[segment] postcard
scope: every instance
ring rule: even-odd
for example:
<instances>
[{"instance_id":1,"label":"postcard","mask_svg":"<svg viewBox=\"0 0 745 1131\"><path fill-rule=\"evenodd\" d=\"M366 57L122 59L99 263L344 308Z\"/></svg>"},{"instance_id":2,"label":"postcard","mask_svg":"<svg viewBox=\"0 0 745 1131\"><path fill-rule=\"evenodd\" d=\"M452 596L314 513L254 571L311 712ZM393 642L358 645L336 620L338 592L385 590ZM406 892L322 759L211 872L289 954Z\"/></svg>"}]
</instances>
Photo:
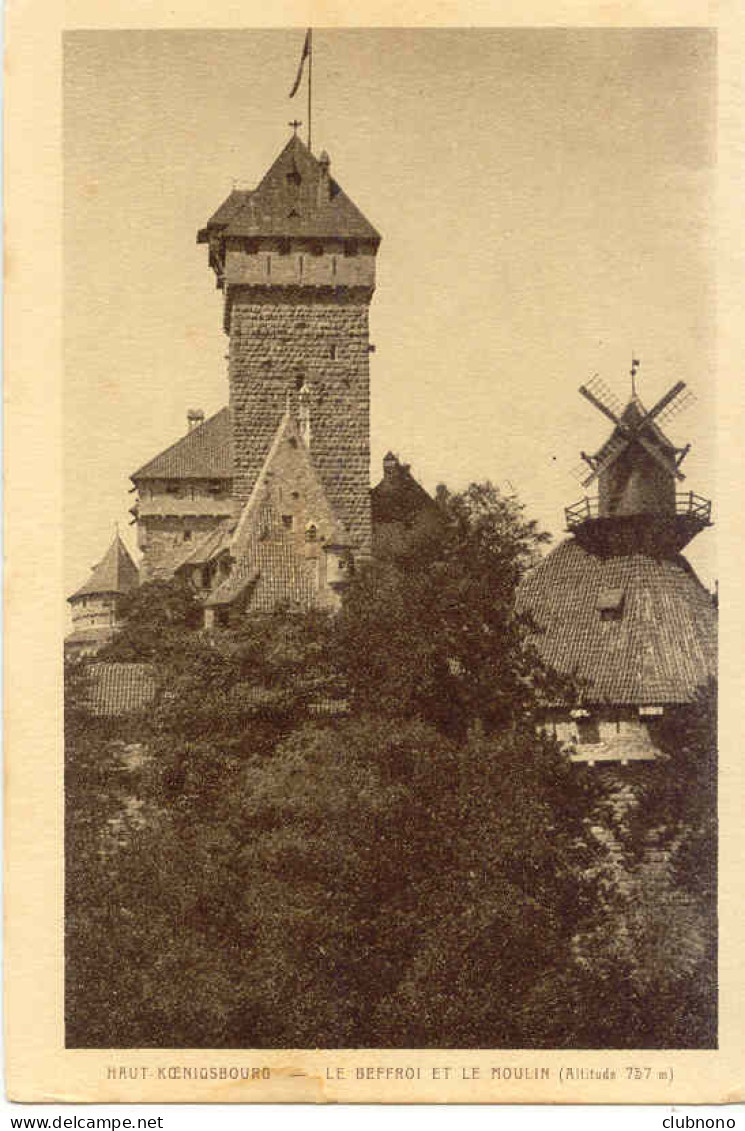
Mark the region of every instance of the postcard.
<instances>
[{"instance_id":1,"label":"postcard","mask_svg":"<svg viewBox=\"0 0 745 1131\"><path fill-rule=\"evenodd\" d=\"M6 1026L8 1098L23 1102L729 1103L742 1100L742 761L739 747L741 502L741 73L735 15L708 5L456 5L449 10L367 5L352 15L309 6L61 4L30 0L7 13L6 448Z\"/></svg>"}]
</instances>

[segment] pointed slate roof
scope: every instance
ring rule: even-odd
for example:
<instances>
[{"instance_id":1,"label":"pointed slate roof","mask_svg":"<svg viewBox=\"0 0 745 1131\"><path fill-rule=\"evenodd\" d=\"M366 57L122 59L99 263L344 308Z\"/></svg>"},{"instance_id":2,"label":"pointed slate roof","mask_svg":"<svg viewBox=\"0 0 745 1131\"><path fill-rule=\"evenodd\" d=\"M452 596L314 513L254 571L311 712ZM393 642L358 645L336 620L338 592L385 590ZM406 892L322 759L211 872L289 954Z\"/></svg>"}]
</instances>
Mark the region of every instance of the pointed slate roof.
<instances>
[{"instance_id":1,"label":"pointed slate roof","mask_svg":"<svg viewBox=\"0 0 745 1131\"><path fill-rule=\"evenodd\" d=\"M282 479L288 476L297 484L304 484L306 494L314 497L313 516L324 544L338 544L340 528L292 413L287 408L278 427L250 497L244 507L230 543L230 553L236 562L231 573L206 600L207 606L226 605L245 598L251 610L270 611L283 603L308 608L317 602L318 593L313 581L314 567L298 552L294 539L284 527L272 495L272 480L275 473Z\"/></svg>"},{"instance_id":2,"label":"pointed slate roof","mask_svg":"<svg viewBox=\"0 0 745 1131\"><path fill-rule=\"evenodd\" d=\"M133 482L144 479L227 479L233 476L232 438L229 407L225 407L201 424L191 430L168 448L145 464L130 476Z\"/></svg>"},{"instance_id":3,"label":"pointed slate roof","mask_svg":"<svg viewBox=\"0 0 745 1131\"><path fill-rule=\"evenodd\" d=\"M67 599L71 602L88 595L111 594L123 594L139 585L139 572L126 547L117 532L103 559L94 567L86 583Z\"/></svg>"},{"instance_id":4,"label":"pointed slate roof","mask_svg":"<svg viewBox=\"0 0 745 1131\"><path fill-rule=\"evenodd\" d=\"M267 520L267 505L271 511L270 520L279 519L273 507L267 501L270 479L273 473L273 466L285 444L291 444L294 464L293 477L296 481L303 475L311 483L318 498L323 498L325 515L317 511L316 520L324 524L323 537L326 542L338 541L340 534L339 523L327 498L320 479L291 411L287 409L284 413L251 493L237 524L231 545L231 551L236 558L241 557L244 544L248 545Z\"/></svg>"},{"instance_id":5,"label":"pointed slate roof","mask_svg":"<svg viewBox=\"0 0 745 1131\"><path fill-rule=\"evenodd\" d=\"M334 179L328 176L327 167L318 160L298 137L294 136L288 142L254 191L233 190L197 237L202 242L212 235L254 237L262 236L349 237L380 243L380 235L345 193Z\"/></svg>"},{"instance_id":6,"label":"pointed slate roof","mask_svg":"<svg viewBox=\"0 0 745 1131\"><path fill-rule=\"evenodd\" d=\"M518 608L531 614L539 629L533 641L550 666L587 684L587 702L649 706L690 702L698 689L717 673L717 616L711 597L683 556L660 557L639 553L617 556L596 555L571 537L551 552L523 581L518 592Z\"/></svg>"}]
</instances>

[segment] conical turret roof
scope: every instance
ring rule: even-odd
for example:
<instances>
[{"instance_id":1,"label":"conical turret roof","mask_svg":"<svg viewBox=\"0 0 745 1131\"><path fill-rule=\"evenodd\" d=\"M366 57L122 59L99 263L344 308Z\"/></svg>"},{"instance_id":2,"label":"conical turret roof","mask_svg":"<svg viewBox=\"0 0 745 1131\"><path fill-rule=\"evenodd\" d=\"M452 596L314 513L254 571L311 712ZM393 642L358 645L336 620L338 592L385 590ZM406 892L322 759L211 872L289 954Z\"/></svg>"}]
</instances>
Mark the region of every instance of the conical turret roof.
<instances>
[{"instance_id":1,"label":"conical turret roof","mask_svg":"<svg viewBox=\"0 0 745 1131\"><path fill-rule=\"evenodd\" d=\"M87 582L67 599L73 601L84 596L104 594L123 594L136 587L139 583L138 569L117 532L102 561L94 566Z\"/></svg>"}]
</instances>

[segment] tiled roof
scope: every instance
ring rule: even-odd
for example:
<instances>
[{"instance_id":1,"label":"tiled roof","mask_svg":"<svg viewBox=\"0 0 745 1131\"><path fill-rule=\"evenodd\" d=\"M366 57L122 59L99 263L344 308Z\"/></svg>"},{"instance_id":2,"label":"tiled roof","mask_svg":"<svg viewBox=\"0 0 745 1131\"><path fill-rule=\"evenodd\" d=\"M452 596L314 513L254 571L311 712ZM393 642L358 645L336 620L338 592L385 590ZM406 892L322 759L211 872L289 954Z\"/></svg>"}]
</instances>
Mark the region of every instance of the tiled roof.
<instances>
[{"instance_id":1,"label":"tiled roof","mask_svg":"<svg viewBox=\"0 0 745 1131\"><path fill-rule=\"evenodd\" d=\"M281 460L282 475L293 474L296 483L304 483L316 498L317 518L322 525L326 543L338 540L338 525L332 509L325 496L318 476L292 413L287 409L278 427L250 497L244 507L229 545L235 562L231 575L207 598L206 605L222 605L245 599L249 608L258 611L270 611L278 605L285 604L307 608L317 603L319 589L311 577L316 565L299 554L294 540L284 528L272 496L272 476L277 470L277 461Z\"/></svg>"},{"instance_id":2,"label":"tiled roof","mask_svg":"<svg viewBox=\"0 0 745 1131\"><path fill-rule=\"evenodd\" d=\"M271 612L280 605L308 608L317 603L317 591L304 562L298 556L290 542L264 541L252 537L245 549L246 556L236 567L231 575L208 598L206 605L230 604L240 598L246 597L248 609L259 612Z\"/></svg>"},{"instance_id":3,"label":"tiled roof","mask_svg":"<svg viewBox=\"0 0 745 1131\"><path fill-rule=\"evenodd\" d=\"M168 448L140 468L129 477L135 482L144 479L177 479L182 478L205 479L231 479L233 474L232 438L229 408L225 407L201 424L191 430Z\"/></svg>"},{"instance_id":4,"label":"tiled roof","mask_svg":"<svg viewBox=\"0 0 745 1131\"><path fill-rule=\"evenodd\" d=\"M124 594L139 584L139 571L117 532L102 561L94 566L86 583L67 599L71 602L88 595L109 594Z\"/></svg>"},{"instance_id":5,"label":"tiled roof","mask_svg":"<svg viewBox=\"0 0 745 1131\"><path fill-rule=\"evenodd\" d=\"M196 545L190 545L180 557L174 560L172 567L174 573L185 566L198 566L206 564L222 553L229 550L232 536L233 523L226 521L197 541Z\"/></svg>"},{"instance_id":6,"label":"tiled roof","mask_svg":"<svg viewBox=\"0 0 745 1131\"><path fill-rule=\"evenodd\" d=\"M152 669L147 664L129 663L94 663L89 666L89 696L90 708L94 714L102 716L116 716L143 711L155 699L156 683Z\"/></svg>"},{"instance_id":7,"label":"tiled roof","mask_svg":"<svg viewBox=\"0 0 745 1131\"><path fill-rule=\"evenodd\" d=\"M551 552L524 580L518 592L518 608L530 612L541 631L534 640L545 660L557 670L588 683L587 702L640 705L688 702L699 687L717 672L717 621L712 599L683 557L657 558L640 553L611 557L596 556L571 537ZM604 591L623 589L623 601L617 611L599 608Z\"/></svg>"},{"instance_id":8,"label":"tiled roof","mask_svg":"<svg viewBox=\"0 0 745 1131\"><path fill-rule=\"evenodd\" d=\"M296 135L287 144L254 191L248 192L233 191L208 222L206 233L250 237L263 236L350 237L378 242L381 237L334 180L329 177L329 188L325 191L321 182L324 175L320 162Z\"/></svg>"},{"instance_id":9,"label":"tiled roof","mask_svg":"<svg viewBox=\"0 0 745 1131\"><path fill-rule=\"evenodd\" d=\"M439 510L436 503L422 486L412 476L408 466L402 463L389 452L384 461L384 465L387 469L382 480L371 490L371 514L373 523L403 522L413 517L425 508Z\"/></svg>"}]
</instances>

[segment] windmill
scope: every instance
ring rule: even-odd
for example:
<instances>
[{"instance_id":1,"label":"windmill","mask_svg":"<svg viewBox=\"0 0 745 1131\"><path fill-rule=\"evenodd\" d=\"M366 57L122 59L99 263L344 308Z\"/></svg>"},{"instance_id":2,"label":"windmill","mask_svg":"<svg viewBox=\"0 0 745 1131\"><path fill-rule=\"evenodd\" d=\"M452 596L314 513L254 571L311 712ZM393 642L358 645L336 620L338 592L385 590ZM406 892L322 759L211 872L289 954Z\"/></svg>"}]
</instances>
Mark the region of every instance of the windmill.
<instances>
[{"instance_id":1,"label":"windmill","mask_svg":"<svg viewBox=\"0 0 745 1131\"><path fill-rule=\"evenodd\" d=\"M614 463L629 446L635 442L665 471L671 473L678 481L685 478L679 467L691 447L675 448L666 441L662 444L653 442L645 433L654 422L659 436L659 425L677 415L693 401L693 394L686 390L685 382L679 381L646 412L634 392L625 412L619 413L616 399L609 394L603 382L595 375L587 384L580 386L579 393L615 425L615 432L596 457L581 453L583 459L590 468L590 474L581 482L584 487L588 486ZM666 446L675 454L672 459L665 451Z\"/></svg>"},{"instance_id":2,"label":"windmill","mask_svg":"<svg viewBox=\"0 0 745 1131\"><path fill-rule=\"evenodd\" d=\"M632 386L632 397L623 407L597 375L580 387L580 394L614 426L611 434L595 455L582 454L582 484L586 488L597 482L598 496L583 498L565 511L569 537L556 547L521 583L517 607L530 613L536 628L535 643L546 664L575 681L577 693L547 709L546 722L561 741L573 745L573 758L590 762L648 760L657 757L655 721L694 699L698 689L716 673L716 611L711 598L679 551L710 522L711 503L690 491L680 492L681 464L690 447L675 447L660 427L694 400L683 381L678 381L647 411ZM632 381L639 365L633 362Z\"/></svg>"}]
</instances>

